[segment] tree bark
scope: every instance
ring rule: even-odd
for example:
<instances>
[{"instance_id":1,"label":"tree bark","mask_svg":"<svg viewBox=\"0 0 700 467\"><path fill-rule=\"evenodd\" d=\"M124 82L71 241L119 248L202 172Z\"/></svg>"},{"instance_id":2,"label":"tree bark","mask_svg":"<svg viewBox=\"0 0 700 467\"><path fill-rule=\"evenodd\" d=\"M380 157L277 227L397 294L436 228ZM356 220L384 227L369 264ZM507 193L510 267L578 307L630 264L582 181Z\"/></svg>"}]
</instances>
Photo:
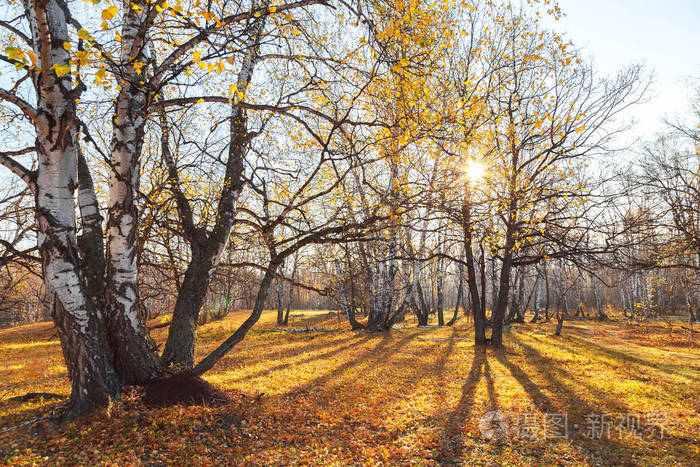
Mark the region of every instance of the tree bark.
<instances>
[{"instance_id":1,"label":"tree bark","mask_svg":"<svg viewBox=\"0 0 700 467\"><path fill-rule=\"evenodd\" d=\"M163 374L157 356L155 343L149 335L141 307L138 288L138 253L137 249L138 227L138 211L136 201L140 177L140 162L146 121L147 93L137 84L143 79L133 65L137 61L149 63L145 48L146 42L142 30L149 19L145 11L127 8L124 13L121 35L122 39L119 59L123 68L124 79L116 99L111 144L111 163L106 255L107 294L106 299L109 342L112 349L115 368L125 384L143 384Z\"/></svg>"},{"instance_id":2,"label":"tree bark","mask_svg":"<svg viewBox=\"0 0 700 467\"><path fill-rule=\"evenodd\" d=\"M475 262L472 247L473 235L471 213L471 207L468 199L469 195L467 193L462 208L462 215L464 242L464 248L466 261L467 275L467 280L471 301L472 311L474 322L474 336L476 345L484 345L487 343L485 335L485 316L484 309L481 304L481 298L485 299L485 297L480 297L476 279Z\"/></svg>"},{"instance_id":3,"label":"tree bark","mask_svg":"<svg viewBox=\"0 0 700 467\"><path fill-rule=\"evenodd\" d=\"M458 267L458 285L457 296L453 316L446 326L452 326L456 322L458 315L460 302L462 301L463 291L463 278L464 266L461 262Z\"/></svg>"},{"instance_id":4,"label":"tree bark","mask_svg":"<svg viewBox=\"0 0 700 467\"><path fill-rule=\"evenodd\" d=\"M503 323L507 306L510 280L510 276L513 260L513 250L515 242L514 215L511 214L506 231L506 239L504 249L504 255L501 270L498 293L498 300L493 318L491 341L492 346L497 347L502 346L502 333ZM515 207L511 207L511 211L515 211Z\"/></svg>"},{"instance_id":5,"label":"tree bark","mask_svg":"<svg viewBox=\"0 0 700 467\"><path fill-rule=\"evenodd\" d=\"M112 365L107 345L103 317L91 299L79 254L76 236L75 205L78 184L77 156L74 137L77 133L75 100L77 95L71 87L71 75L57 76L51 68L55 66L69 66L69 53L62 48L63 42L69 40L65 13L56 0L49 0L39 7L33 2L25 1L25 9L31 30L33 46L39 61L40 71L34 79L37 107L33 117L36 134L35 144L38 160L35 187L35 212L38 231L38 245L41 256L44 281L52 318L57 330L71 383L71 394L64 418L69 420L106 404L119 394L119 379Z\"/></svg>"}]
</instances>

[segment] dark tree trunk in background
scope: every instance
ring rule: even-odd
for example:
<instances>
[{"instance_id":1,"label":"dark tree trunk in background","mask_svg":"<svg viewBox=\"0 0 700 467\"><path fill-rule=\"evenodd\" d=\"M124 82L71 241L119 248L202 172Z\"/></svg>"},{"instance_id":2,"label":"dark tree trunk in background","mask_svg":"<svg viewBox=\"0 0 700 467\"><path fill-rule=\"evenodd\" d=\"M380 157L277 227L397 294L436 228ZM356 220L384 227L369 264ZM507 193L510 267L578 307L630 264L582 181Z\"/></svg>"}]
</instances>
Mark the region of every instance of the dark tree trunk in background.
<instances>
[{"instance_id":1,"label":"dark tree trunk in background","mask_svg":"<svg viewBox=\"0 0 700 467\"><path fill-rule=\"evenodd\" d=\"M455 305L453 316L447 324L448 326L452 326L456 322L458 315L460 303L462 301L463 293L463 278L464 266L461 262L458 267L458 284L457 297Z\"/></svg>"},{"instance_id":2,"label":"dark tree trunk in background","mask_svg":"<svg viewBox=\"0 0 700 467\"><path fill-rule=\"evenodd\" d=\"M438 320L438 326L445 326L444 313L444 304L443 281L444 280L443 273L443 259L439 258L437 262L436 268L437 272L436 285L437 302L436 304Z\"/></svg>"},{"instance_id":3,"label":"dark tree trunk in background","mask_svg":"<svg viewBox=\"0 0 700 467\"><path fill-rule=\"evenodd\" d=\"M548 270L544 264L543 269L545 285L545 322L549 322L550 318L550 313L549 315L550 307L550 299L549 301L550 294L549 281Z\"/></svg>"}]
</instances>

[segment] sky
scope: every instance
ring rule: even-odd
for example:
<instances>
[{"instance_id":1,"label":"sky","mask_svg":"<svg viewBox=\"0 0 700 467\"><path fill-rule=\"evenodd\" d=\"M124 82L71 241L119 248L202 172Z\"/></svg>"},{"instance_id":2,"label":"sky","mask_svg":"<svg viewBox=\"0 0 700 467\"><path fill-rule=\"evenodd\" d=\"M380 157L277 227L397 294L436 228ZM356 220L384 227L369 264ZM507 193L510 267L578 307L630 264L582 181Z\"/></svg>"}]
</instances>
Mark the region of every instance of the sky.
<instances>
[{"instance_id":1,"label":"sky","mask_svg":"<svg viewBox=\"0 0 700 467\"><path fill-rule=\"evenodd\" d=\"M647 140L663 128L663 118L688 117L691 89L688 83L688 78L700 79L700 0L558 0L559 5L566 16L554 24L557 31L563 34L582 50L584 55L592 57L597 69L604 74L613 74L626 64L643 63L655 78L647 98L648 102L634 108L629 116L637 121L630 133Z\"/></svg>"}]
</instances>

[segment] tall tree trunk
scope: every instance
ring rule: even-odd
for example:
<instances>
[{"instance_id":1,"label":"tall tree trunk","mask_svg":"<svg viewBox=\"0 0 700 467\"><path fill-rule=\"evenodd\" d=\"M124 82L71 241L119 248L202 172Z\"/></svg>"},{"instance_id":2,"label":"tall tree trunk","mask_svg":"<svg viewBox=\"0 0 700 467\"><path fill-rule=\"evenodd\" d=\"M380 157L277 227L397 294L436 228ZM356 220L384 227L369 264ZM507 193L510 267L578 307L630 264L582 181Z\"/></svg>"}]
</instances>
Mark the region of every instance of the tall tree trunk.
<instances>
[{"instance_id":1,"label":"tall tree trunk","mask_svg":"<svg viewBox=\"0 0 700 467\"><path fill-rule=\"evenodd\" d=\"M491 315L491 320L492 322L497 307L498 299L498 279L497 256L497 251L492 248L491 255L491 309L490 307Z\"/></svg>"},{"instance_id":2,"label":"tall tree trunk","mask_svg":"<svg viewBox=\"0 0 700 467\"><path fill-rule=\"evenodd\" d=\"M536 323L539 318L540 303L542 295L542 287L541 274L538 267L536 272L537 272L535 284L534 289L534 301L533 305L534 315L530 323Z\"/></svg>"},{"instance_id":3,"label":"tall tree trunk","mask_svg":"<svg viewBox=\"0 0 700 467\"><path fill-rule=\"evenodd\" d=\"M514 319L519 310L520 304L518 300L519 298L518 293L520 281L521 278L518 272L516 272L513 283L511 287L511 292L510 309L503 324L508 325Z\"/></svg>"},{"instance_id":4,"label":"tall tree trunk","mask_svg":"<svg viewBox=\"0 0 700 467\"><path fill-rule=\"evenodd\" d=\"M444 302L443 283L444 279L443 275L443 266L444 262L442 258L439 258L436 265L436 270L437 274L436 281L436 288L437 302L436 304L438 320L438 326L445 326L444 313Z\"/></svg>"},{"instance_id":5,"label":"tall tree trunk","mask_svg":"<svg viewBox=\"0 0 700 467\"><path fill-rule=\"evenodd\" d=\"M545 322L549 322L550 318L550 313L549 315L550 307L550 293L548 269L544 263L543 268L545 287Z\"/></svg>"},{"instance_id":6,"label":"tall tree trunk","mask_svg":"<svg viewBox=\"0 0 700 467\"><path fill-rule=\"evenodd\" d=\"M516 311L515 322L520 323L525 323L524 315L525 309L527 305L524 301L525 279L525 275L524 266L521 265L518 270L519 281L518 282L517 303L518 305Z\"/></svg>"},{"instance_id":7,"label":"tall tree trunk","mask_svg":"<svg viewBox=\"0 0 700 467\"><path fill-rule=\"evenodd\" d=\"M120 58L124 77L115 104L111 145L110 191L107 226L106 263L107 288L106 298L108 333L115 367L123 382L129 384L143 384L161 375L162 369L157 357L155 342L150 338L141 307L138 286L138 211L136 201L140 177L140 158L142 150L148 101L147 93L138 83L144 79L134 67L135 62L149 63L143 29L150 20L144 9L124 9Z\"/></svg>"},{"instance_id":8,"label":"tall tree trunk","mask_svg":"<svg viewBox=\"0 0 700 467\"><path fill-rule=\"evenodd\" d=\"M294 288L294 283L289 284L287 306L283 321L283 326L287 326L292 305ZM296 278L297 269L298 265L298 250L294 256L294 260L292 269L292 273L291 278L294 282ZM355 291L354 288L354 283L351 277L352 297L352 301L354 307ZM354 312L355 308L353 307L353 319L354 317Z\"/></svg>"},{"instance_id":9,"label":"tall tree trunk","mask_svg":"<svg viewBox=\"0 0 700 467\"><path fill-rule=\"evenodd\" d=\"M157 358L155 342L149 336L141 310L138 287L138 266L137 262L138 212L135 198L139 184L139 156L141 151L145 121L143 110L146 96L126 83L117 98L112 140L110 184L109 216L107 223L107 247L106 251L107 273L107 318L110 345L113 351L115 368L126 384L143 384L163 373Z\"/></svg>"},{"instance_id":10,"label":"tall tree trunk","mask_svg":"<svg viewBox=\"0 0 700 467\"><path fill-rule=\"evenodd\" d=\"M346 282L346 292L345 290L347 308L346 309L346 314L352 330L364 329L364 325L356 320L356 309L355 288L351 262L350 251L347 244L345 249L346 257L347 276L345 280ZM295 258L295 269L296 267L296 256ZM291 299L291 292L290 294L290 301Z\"/></svg>"},{"instance_id":11,"label":"tall tree trunk","mask_svg":"<svg viewBox=\"0 0 700 467\"><path fill-rule=\"evenodd\" d=\"M276 295L277 303L277 317L276 322L277 326L284 326L284 306L283 302L282 297L284 291L282 281L279 279L277 279Z\"/></svg>"},{"instance_id":12,"label":"tall tree trunk","mask_svg":"<svg viewBox=\"0 0 700 467\"><path fill-rule=\"evenodd\" d=\"M594 297L596 309L598 315L598 319L602 321L607 320L608 317L603 310L603 304L598 288L595 277L591 277L591 282L593 290Z\"/></svg>"},{"instance_id":13,"label":"tall tree trunk","mask_svg":"<svg viewBox=\"0 0 700 467\"><path fill-rule=\"evenodd\" d=\"M486 265L484 243L483 239L479 242L480 254L479 266L480 278L481 294L480 307L482 319L486 322L486 290L487 286L486 273ZM478 294L478 288L477 290L477 296Z\"/></svg>"},{"instance_id":14,"label":"tall tree trunk","mask_svg":"<svg viewBox=\"0 0 700 467\"><path fill-rule=\"evenodd\" d=\"M69 55L61 45L69 40L65 13L57 1L48 0L40 6L27 0L24 5L32 36L33 47L38 58L40 70L34 79L37 105L33 117L36 134L35 144L39 167L32 185L35 190L35 213L38 230L37 241L42 260L43 277L52 318L58 333L71 384L71 395L64 417L70 419L104 405L119 394L119 379L113 367L107 345L103 317L91 298L79 254L76 236L75 205L78 172L77 168L75 99L77 95L71 87L71 74L58 78L51 67L58 66L69 66Z\"/></svg>"}]
</instances>

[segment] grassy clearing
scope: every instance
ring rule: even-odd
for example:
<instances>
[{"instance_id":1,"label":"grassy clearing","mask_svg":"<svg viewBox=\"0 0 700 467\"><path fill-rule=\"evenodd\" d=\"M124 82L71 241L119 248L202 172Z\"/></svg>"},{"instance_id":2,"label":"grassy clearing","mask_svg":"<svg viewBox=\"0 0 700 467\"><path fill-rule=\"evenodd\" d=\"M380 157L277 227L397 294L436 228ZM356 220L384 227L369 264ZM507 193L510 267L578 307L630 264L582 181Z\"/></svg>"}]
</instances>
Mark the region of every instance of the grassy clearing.
<instances>
[{"instance_id":1,"label":"grassy clearing","mask_svg":"<svg viewBox=\"0 0 700 467\"><path fill-rule=\"evenodd\" d=\"M232 393L235 401L225 406L147 409L130 393L106 411L78 424L55 430L46 425L0 434L0 457L12 464L48 463L53 464L247 464L270 465L293 464L470 464L685 465L700 463L700 399L700 353L678 329L670 334L665 323L640 324L568 322L561 337L552 337L554 324L521 325L507 332L504 351L476 351L470 339L470 323L461 318L453 328L416 328L413 321L385 335L348 331L345 321L308 312L292 318L291 327L318 326L339 329L332 333L265 333L274 326L274 314L267 311L248 337L205 378ZM5 398L30 392L69 392L58 343L48 322L4 330L0 330L0 394ZM50 411L56 401L13 402L0 400L0 429ZM236 313L222 321L206 324L200 332L199 355L213 348L247 316ZM511 433L506 440L489 440L480 434L479 418L496 409L510 421ZM559 439L543 436L544 422L555 420L545 414L567 414L568 437ZM610 432L597 439L588 432L587 414L611 414ZM635 418L616 418L616 414L639 414L641 426L636 430ZM167 330L157 329L154 336L162 344ZM645 420L648 414L664 415L668 420ZM653 421L664 431L652 431ZM534 435L525 436L528 425Z\"/></svg>"}]
</instances>

